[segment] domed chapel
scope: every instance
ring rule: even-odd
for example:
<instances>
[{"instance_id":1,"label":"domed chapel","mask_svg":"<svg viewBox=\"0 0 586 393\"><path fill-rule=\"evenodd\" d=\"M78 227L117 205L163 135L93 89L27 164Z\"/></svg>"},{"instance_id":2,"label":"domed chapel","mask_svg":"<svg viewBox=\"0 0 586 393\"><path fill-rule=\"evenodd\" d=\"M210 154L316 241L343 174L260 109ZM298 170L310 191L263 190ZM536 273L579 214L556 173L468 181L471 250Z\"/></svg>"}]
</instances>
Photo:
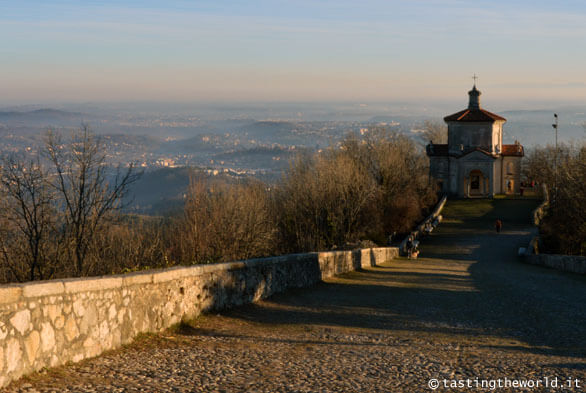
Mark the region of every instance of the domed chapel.
<instances>
[{"instance_id":1,"label":"domed chapel","mask_svg":"<svg viewBox=\"0 0 586 393\"><path fill-rule=\"evenodd\" d=\"M474 84L473 88L468 92L469 96L468 108L443 118L448 127L448 144L435 144L431 140L426 149L430 162L430 175L437 183L442 192L465 198L489 198L497 194L518 194L520 189L520 166L524 151L523 146L517 140L514 144L502 145L503 126L507 119L481 108L480 97L481 93Z\"/></svg>"}]
</instances>

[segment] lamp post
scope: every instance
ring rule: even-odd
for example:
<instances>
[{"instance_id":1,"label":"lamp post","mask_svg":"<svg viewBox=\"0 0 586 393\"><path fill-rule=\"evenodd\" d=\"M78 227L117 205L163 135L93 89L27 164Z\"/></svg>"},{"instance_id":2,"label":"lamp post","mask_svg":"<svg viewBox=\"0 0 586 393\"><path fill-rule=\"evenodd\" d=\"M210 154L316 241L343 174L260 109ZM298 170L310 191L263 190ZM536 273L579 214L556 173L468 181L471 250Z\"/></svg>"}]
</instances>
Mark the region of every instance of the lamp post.
<instances>
[{"instance_id":1,"label":"lamp post","mask_svg":"<svg viewBox=\"0 0 586 393\"><path fill-rule=\"evenodd\" d=\"M557 201L557 195L558 167L557 163L558 159L558 116L555 112L554 114L554 118L555 122L552 126L554 128L555 132L555 144L554 165L554 205Z\"/></svg>"}]
</instances>

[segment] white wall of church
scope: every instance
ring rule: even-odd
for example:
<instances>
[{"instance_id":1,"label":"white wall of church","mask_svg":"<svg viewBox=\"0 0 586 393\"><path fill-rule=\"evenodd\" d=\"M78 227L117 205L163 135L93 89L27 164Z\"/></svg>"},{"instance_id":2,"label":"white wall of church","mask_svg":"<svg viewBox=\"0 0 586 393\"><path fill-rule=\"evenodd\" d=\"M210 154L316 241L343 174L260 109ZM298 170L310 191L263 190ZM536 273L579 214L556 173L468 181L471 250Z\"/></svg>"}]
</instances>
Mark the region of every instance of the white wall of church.
<instances>
[{"instance_id":1,"label":"white wall of church","mask_svg":"<svg viewBox=\"0 0 586 393\"><path fill-rule=\"evenodd\" d=\"M493 125L492 132L492 146L493 150L490 152L495 152L500 153L502 150L502 140L503 126L504 122L500 121L496 121Z\"/></svg>"},{"instance_id":2,"label":"white wall of church","mask_svg":"<svg viewBox=\"0 0 586 393\"><path fill-rule=\"evenodd\" d=\"M503 156L494 162L494 189L496 194L517 194L520 192L521 170L521 161L522 157L514 156Z\"/></svg>"},{"instance_id":3,"label":"white wall of church","mask_svg":"<svg viewBox=\"0 0 586 393\"><path fill-rule=\"evenodd\" d=\"M502 161L503 163L503 170L502 193L514 193L516 194L520 192L521 168L521 157L515 156L504 156ZM510 181L510 187L508 186Z\"/></svg>"},{"instance_id":4,"label":"white wall of church","mask_svg":"<svg viewBox=\"0 0 586 393\"><path fill-rule=\"evenodd\" d=\"M493 195L494 191L493 173L494 169L494 159L491 158L480 152L475 152L463 157L458 160L458 181L459 187L457 191L458 196L463 197L468 197L469 195L470 176L473 171L480 171L483 177L482 179L483 183L481 187L486 196Z\"/></svg>"},{"instance_id":5,"label":"white wall of church","mask_svg":"<svg viewBox=\"0 0 586 393\"><path fill-rule=\"evenodd\" d=\"M493 180L493 188L495 192L495 194L500 194L503 192L502 189L502 179L503 167L502 162L503 162L502 158L498 158L500 159L495 160L493 170L494 175Z\"/></svg>"}]
</instances>

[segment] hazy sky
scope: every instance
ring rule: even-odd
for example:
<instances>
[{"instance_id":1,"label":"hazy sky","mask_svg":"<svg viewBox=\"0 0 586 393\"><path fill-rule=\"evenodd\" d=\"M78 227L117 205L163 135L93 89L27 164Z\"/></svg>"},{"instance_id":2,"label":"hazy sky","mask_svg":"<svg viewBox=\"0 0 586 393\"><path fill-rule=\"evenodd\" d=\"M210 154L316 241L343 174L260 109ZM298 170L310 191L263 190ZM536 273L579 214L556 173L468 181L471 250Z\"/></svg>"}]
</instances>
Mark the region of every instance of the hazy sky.
<instances>
[{"instance_id":1,"label":"hazy sky","mask_svg":"<svg viewBox=\"0 0 586 393\"><path fill-rule=\"evenodd\" d=\"M281 101L348 100L356 101L466 99L466 92L471 86L473 73L478 74L484 102L508 101L557 100L582 104L586 98L586 1L510 0L441 1L427 0L295 0L93 1L0 1L0 102L19 102L133 100L277 100Z\"/></svg>"}]
</instances>

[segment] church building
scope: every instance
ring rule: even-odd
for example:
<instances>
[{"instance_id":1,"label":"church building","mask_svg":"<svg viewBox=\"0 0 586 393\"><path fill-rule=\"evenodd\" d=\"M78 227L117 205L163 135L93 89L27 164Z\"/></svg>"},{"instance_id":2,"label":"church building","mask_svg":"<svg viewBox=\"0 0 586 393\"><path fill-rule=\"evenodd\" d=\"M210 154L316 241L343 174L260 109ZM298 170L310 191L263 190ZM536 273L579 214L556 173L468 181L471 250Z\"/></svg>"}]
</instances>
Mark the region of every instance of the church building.
<instances>
[{"instance_id":1,"label":"church building","mask_svg":"<svg viewBox=\"0 0 586 393\"><path fill-rule=\"evenodd\" d=\"M448 144L435 144L431 140L426 148L430 161L430 176L436 180L442 192L465 198L489 198L497 194L518 194L520 189L520 166L524 151L523 146L517 140L514 144L502 145L503 126L507 119L481 108L480 103L481 92L474 85L469 94L469 101L468 108L444 118L448 126Z\"/></svg>"}]
</instances>

